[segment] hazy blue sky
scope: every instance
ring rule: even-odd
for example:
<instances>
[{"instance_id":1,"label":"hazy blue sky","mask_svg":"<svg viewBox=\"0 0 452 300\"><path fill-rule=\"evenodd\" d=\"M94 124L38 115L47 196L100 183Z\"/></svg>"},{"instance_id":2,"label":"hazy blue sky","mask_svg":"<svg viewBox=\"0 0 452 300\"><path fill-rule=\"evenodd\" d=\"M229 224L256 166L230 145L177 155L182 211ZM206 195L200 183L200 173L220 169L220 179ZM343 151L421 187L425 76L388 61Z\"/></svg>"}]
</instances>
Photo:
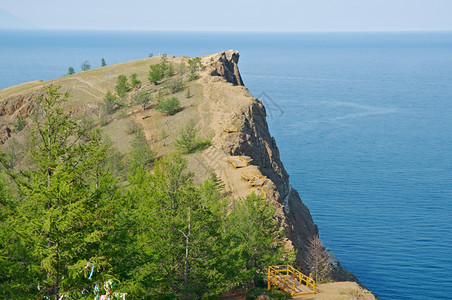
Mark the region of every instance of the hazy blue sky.
<instances>
[{"instance_id":1,"label":"hazy blue sky","mask_svg":"<svg viewBox=\"0 0 452 300\"><path fill-rule=\"evenodd\" d=\"M15 22L25 21L39 28L66 29L108 29L139 30L215 30L310 31L355 31L426 30L452 30L452 0L280 0L276 1L260 0L229 0L225 1L207 0L181 0L163 1L139 0L0 0L0 8L17 18ZM4 23L12 22L11 16L7 21L4 13L0 15ZM0 19L0 26L4 27Z\"/></svg>"}]
</instances>

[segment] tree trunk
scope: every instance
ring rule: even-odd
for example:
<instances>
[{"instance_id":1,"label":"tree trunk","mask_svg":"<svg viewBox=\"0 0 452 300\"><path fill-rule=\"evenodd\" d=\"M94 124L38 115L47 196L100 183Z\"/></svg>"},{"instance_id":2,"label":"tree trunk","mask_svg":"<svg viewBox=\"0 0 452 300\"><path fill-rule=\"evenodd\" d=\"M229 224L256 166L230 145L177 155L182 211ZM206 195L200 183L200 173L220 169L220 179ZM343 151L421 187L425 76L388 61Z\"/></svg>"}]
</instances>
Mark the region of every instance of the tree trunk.
<instances>
[{"instance_id":1,"label":"tree trunk","mask_svg":"<svg viewBox=\"0 0 452 300\"><path fill-rule=\"evenodd\" d=\"M188 234L186 235L184 234L186 239L185 254L185 266L184 271L185 291L185 297L183 298L187 299L189 287L188 289L188 278L189 266L188 262L189 250L189 245L191 233L191 229L190 212L190 208L188 208Z\"/></svg>"}]
</instances>

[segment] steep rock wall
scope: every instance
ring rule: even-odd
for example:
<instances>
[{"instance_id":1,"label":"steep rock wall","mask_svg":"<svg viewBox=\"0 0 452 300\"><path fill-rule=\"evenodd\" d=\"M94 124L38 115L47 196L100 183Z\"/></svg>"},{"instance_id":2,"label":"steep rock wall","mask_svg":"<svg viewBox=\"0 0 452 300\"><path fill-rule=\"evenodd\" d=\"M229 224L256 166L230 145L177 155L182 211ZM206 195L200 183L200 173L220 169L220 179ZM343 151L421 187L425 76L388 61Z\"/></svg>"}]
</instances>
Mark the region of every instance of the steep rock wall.
<instances>
[{"instance_id":1,"label":"steep rock wall","mask_svg":"<svg viewBox=\"0 0 452 300\"><path fill-rule=\"evenodd\" d=\"M291 187L288 175L280 158L279 150L274 139L270 134L266 118L266 109L260 100L254 98L249 94L253 101L251 105L245 106L241 113L242 126L238 133L228 135L227 142L223 144L223 151L229 155L239 155L251 158L251 164L257 166L262 174L269 179L265 184L263 188L269 198L275 202L277 209L277 217L281 224L285 228L286 236L290 244L298 251L297 258L297 264L304 272L309 273L306 264L306 255L310 239L318 235L318 229L313 220L309 210L303 203L297 191ZM234 85L243 85L237 65L239 56L238 52L231 50L220 54L219 60L212 64L213 70L209 70L211 76L221 76L228 82ZM331 254L331 262L335 267L332 275L334 280L346 280L357 281L355 276L341 267L335 256Z\"/></svg>"}]
</instances>

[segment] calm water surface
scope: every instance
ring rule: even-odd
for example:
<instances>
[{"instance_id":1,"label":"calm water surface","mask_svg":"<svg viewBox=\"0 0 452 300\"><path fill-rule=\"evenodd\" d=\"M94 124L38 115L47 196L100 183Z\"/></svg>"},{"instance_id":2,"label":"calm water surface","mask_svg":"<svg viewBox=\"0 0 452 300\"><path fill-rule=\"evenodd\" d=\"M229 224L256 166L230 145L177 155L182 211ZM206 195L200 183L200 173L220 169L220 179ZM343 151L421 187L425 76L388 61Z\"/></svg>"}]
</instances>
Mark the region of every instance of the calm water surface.
<instances>
[{"instance_id":1,"label":"calm water surface","mask_svg":"<svg viewBox=\"0 0 452 300\"><path fill-rule=\"evenodd\" d=\"M256 97L260 95L266 105L271 133L275 136L293 187L298 190L311 211L325 245L337 255L343 266L350 270L381 299L450 299L452 294L452 52L452 33L204 33L15 31L0 31L0 88L36 79L48 80L64 75L70 65L79 71L81 62L88 59L94 68L100 66L102 56L110 64L148 57L148 53L197 56L235 48L241 53L240 69L246 85Z\"/></svg>"}]
</instances>

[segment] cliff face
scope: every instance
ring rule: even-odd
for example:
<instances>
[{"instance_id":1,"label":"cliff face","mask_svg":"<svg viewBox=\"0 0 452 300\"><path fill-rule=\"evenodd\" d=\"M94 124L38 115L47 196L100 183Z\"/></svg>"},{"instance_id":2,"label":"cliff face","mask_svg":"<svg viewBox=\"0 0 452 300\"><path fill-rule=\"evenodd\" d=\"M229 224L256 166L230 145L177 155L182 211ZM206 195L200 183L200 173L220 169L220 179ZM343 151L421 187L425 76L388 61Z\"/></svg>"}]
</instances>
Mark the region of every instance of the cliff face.
<instances>
[{"instance_id":1,"label":"cliff face","mask_svg":"<svg viewBox=\"0 0 452 300\"><path fill-rule=\"evenodd\" d=\"M252 160L252 164L259 166L261 173L269 179L264 189L272 200L282 205L279 217L281 221L285 224L287 236L295 248L301 250L299 257L301 262L308 239L318 234L317 226L314 223L308 209L302 202L296 190L291 188L288 175L280 159L279 150L273 137L271 137L266 120L265 108L260 101L256 101L244 115L244 125L241 131L234 139L232 147L227 151L232 155L249 156Z\"/></svg>"},{"instance_id":2,"label":"cliff face","mask_svg":"<svg viewBox=\"0 0 452 300\"><path fill-rule=\"evenodd\" d=\"M238 64L239 56L238 52L233 51L221 52L218 58L212 65L210 76L221 76L225 78L227 82L231 83L234 85L239 85L243 86L243 82L238 68Z\"/></svg>"},{"instance_id":3,"label":"cliff face","mask_svg":"<svg viewBox=\"0 0 452 300\"><path fill-rule=\"evenodd\" d=\"M219 76L233 86L228 85L229 95L232 100L223 97L222 100L226 102L231 101L225 106L232 110L240 110L240 115L236 114L230 122L239 125L240 131L233 133L221 134L221 138L227 142L221 143L222 150L228 155L247 157L251 166L257 167L260 173L268 178L262 189L269 198L274 201L277 208L277 217L285 230L287 238L292 247L298 250L297 259L297 264L304 272L309 273L306 267L306 253L309 240L318 235L318 228L314 223L308 208L303 204L297 191L291 187L288 175L280 158L279 150L274 139L270 134L266 118L266 111L261 101L252 97L246 89L244 93L248 101L240 101L240 97L234 96L243 92L243 88L236 87L243 84L237 66L239 55L236 51L221 52L217 61L210 66L207 73L211 76ZM342 268L336 259L331 261L334 266L333 278L337 280L346 280L357 281L354 275ZM234 175L225 175L222 179L233 181ZM235 187L235 193L240 195L240 187ZM223 169L219 174L225 174ZM228 126L227 122L223 125Z\"/></svg>"}]
</instances>

